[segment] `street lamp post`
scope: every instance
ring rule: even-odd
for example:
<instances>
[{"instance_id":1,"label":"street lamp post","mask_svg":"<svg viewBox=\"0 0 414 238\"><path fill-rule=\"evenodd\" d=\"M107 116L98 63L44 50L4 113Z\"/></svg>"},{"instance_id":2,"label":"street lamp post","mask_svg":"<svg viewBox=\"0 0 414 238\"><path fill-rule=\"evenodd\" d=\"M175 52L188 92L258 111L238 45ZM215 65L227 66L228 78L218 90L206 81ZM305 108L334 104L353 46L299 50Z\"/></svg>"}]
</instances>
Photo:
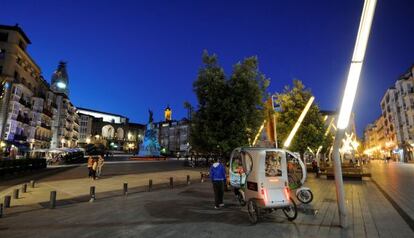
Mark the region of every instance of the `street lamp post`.
<instances>
[{"instance_id":1,"label":"street lamp post","mask_svg":"<svg viewBox=\"0 0 414 238\"><path fill-rule=\"evenodd\" d=\"M362 14L357 37L348 76L340 111L337 124L337 129L333 149L334 171L339 217L341 227L346 228L347 226L347 216L345 204L345 197L343 183L341 163L339 149L342 139L345 134L345 130L348 126L349 121L356 93L367 45L377 0L365 0Z\"/></svg>"}]
</instances>

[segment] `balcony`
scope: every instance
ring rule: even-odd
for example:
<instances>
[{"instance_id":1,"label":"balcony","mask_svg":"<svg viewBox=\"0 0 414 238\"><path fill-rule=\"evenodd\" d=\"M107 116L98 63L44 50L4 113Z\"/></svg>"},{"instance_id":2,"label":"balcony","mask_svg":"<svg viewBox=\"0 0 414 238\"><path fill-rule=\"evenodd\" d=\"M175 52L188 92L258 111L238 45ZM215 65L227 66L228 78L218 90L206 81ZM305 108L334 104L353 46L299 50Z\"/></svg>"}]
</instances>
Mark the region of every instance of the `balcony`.
<instances>
[{"instance_id":1,"label":"balcony","mask_svg":"<svg viewBox=\"0 0 414 238\"><path fill-rule=\"evenodd\" d=\"M14 134L14 140L22 141L26 141L27 140L27 136L21 135L16 134L15 136Z\"/></svg>"},{"instance_id":2,"label":"balcony","mask_svg":"<svg viewBox=\"0 0 414 238\"><path fill-rule=\"evenodd\" d=\"M53 117L53 113L49 110L46 108L43 109L43 114L44 114L49 117L52 118Z\"/></svg>"},{"instance_id":3,"label":"balcony","mask_svg":"<svg viewBox=\"0 0 414 238\"><path fill-rule=\"evenodd\" d=\"M46 142L50 142L51 140L51 138L50 137L42 136L37 135L36 137L35 135L35 140L43 141Z\"/></svg>"},{"instance_id":4,"label":"balcony","mask_svg":"<svg viewBox=\"0 0 414 238\"><path fill-rule=\"evenodd\" d=\"M31 108L32 107L31 103L27 101L22 98L20 98L19 103L25 106L26 107Z\"/></svg>"},{"instance_id":5,"label":"balcony","mask_svg":"<svg viewBox=\"0 0 414 238\"><path fill-rule=\"evenodd\" d=\"M41 127L46 129L51 130L51 126L46 125L45 123L41 123Z\"/></svg>"},{"instance_id":6,"label":"balcony","mask_svg":"<svg viewBox=\"0 0 414 238\"><path fill-rule=\"evenodd\" d=\"M18 115L16 120L25 124L31 125L30 124L30 118L23 116L20 114Z\"/></svg>"}]
</instances>

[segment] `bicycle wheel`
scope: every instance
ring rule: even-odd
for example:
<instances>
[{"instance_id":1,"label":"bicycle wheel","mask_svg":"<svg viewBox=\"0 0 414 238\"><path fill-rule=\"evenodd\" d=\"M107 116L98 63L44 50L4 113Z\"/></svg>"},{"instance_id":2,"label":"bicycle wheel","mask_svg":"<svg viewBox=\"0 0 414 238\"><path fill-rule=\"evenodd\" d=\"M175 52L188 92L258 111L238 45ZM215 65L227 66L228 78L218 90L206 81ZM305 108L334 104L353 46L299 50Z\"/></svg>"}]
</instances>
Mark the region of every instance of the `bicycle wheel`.
<instances>
[{"instance_id":1,"label":"bicycle wheel","mask_svg":"<svg viewBox=\"0 0 414 238\"><path fill-rule=\"evenodd\" d=\"M259 221L260 213L259 209L255 200L251 199L248 202L248 211L249 219L252 224L255 224Z\"/></svg>"},{"instance_id":2,"label":"bicycle wheel","mask_svg":"<svg viewBox=\"0 0 414 238\"><path fill-rule=\"evenodd\" d=\"M282 209L284 213L290 222L291 221L292 221L296 219L297 217L297 208L296 204L293 199L290 198L291 204L289 206Z\"/></svg>"}]
</instances>

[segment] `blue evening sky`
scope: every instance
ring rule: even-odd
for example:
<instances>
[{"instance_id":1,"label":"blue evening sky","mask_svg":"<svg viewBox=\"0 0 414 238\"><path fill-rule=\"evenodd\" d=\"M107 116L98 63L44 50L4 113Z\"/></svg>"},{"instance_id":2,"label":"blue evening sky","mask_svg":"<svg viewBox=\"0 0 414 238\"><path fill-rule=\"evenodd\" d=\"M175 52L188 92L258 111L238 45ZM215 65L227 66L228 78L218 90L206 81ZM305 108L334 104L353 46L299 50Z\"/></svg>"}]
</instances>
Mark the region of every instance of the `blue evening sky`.
<instances>
[{"instance_id":1,"label":"blue evening sky","mask_svg":"<svg viewBox=\"0 0 414 238\"><path fill-rule=\"evenodd\" d=\"M335 110L340 103L364 0L345 0L235 1L194 1L82 0L67 1L63 0L1 0L0 24L13 25L18 22L32 41L28 51L42 69L44 76L49 82L59 60L67 60L70 80L71 99L75 105L125 115L135 122L145 123L148 118L148 107L154 111L155 120L162 120L164 106L169 104L173 111L173 118L179 119L187 115L182 103L188 99L193 105L197 102L191 86L201 65L202 49L218 54L220 62L229 75L233 64L249 56L255 55L259 57L260 68L271 80L270 91L279 92L295 78L302 80L312 90L321 109ZM376 119L380 114L379 103L386 89L414 63L414 0L378 0L377 7L355 106L357 129L360 135L366 125Z\"/></svg>"}]
</instances>

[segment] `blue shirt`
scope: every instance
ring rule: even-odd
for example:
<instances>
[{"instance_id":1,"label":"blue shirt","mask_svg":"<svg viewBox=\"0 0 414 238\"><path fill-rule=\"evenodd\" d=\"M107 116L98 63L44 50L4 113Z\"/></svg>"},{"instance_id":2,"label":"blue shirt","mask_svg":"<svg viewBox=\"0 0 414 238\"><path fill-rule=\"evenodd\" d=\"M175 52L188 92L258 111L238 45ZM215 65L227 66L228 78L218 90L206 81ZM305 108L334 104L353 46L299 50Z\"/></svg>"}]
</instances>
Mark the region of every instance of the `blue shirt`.
<instances>
[{"instance_id":1,"label":"blue shirt","mask_svg":"<svg viewBox=\"0 0 414 238\"><path fill-rule=\"evenodd\" d=\"M220 163L216 162L210 168L210 177L212 181L221 181L226 180L226 174L224 166Z\"/></svg>"}]
</instances>

